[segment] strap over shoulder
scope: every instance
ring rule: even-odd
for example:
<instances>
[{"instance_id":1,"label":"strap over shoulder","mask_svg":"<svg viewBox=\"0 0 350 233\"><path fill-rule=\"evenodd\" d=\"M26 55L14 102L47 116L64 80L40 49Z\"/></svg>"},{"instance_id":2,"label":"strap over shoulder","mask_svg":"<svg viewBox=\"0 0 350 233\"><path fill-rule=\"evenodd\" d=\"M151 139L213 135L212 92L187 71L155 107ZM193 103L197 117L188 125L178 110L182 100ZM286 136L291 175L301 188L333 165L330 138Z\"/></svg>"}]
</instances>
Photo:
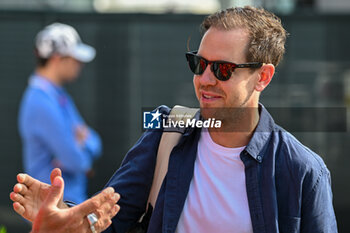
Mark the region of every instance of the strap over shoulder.
<instances>
[{"instance_id":1,"label":"strap over shoulder","mask_svg":"<svg viewBox=\"0 0 350 233\"><path fill-rule=\"evenodd\" d=\"M164 179L167 172L170 154L173 148L176 146L185 130L184 128L179 128L175 132L174 130L167 132L165 129L161 138L158 149L156 165L151 190L149 196L148 202L154 207L159 191ZM177 121L190 119L194 118L197 113L200 110L196 108L190 108L178 105L175 105L172 109L168 117L168 120Z\"/></svg>"},{"instance_id":2,"label":"strap over shoulder","mask_svg":"<svg viewBox=\"0 0 350 233\"><path fill-rule=\"evenodd\" d=\"M179 123L178 125L176 122L181 122L179 121L185 122L194 118L199 118L199 114L197 115L199 112L199 108L191 108L179 105L175 105L172 109L168 116L167 123L170 127L169 128L165 128L164 127L163 132L177 132L183 134L185 133L186 127L181 127Z\"/></svg>"},{"instance_id":3,"label":"strap over shoulder","mask_svg":"<svg viewBox=\"0 0 350 233\"><path fill-rule=\"evenodd\" d=\"M186 129L185 127L175 127L166 130L164 127L158 148L156 164L151 188L148 199L145 213L141 217L137 223L131 228L126 232L130 233L141 232L146 232L148 227L149 222L151 217L153 207L154 207L162 184L168 169L169 158L172 150L177 144L180 140L182 135ZM178 105L175 105L172 109L168 116L167 120L175 122L180 121L185 121L190 120L195 117L199 110L195 108L190 108Z\"/></svg>"}]
</instances>

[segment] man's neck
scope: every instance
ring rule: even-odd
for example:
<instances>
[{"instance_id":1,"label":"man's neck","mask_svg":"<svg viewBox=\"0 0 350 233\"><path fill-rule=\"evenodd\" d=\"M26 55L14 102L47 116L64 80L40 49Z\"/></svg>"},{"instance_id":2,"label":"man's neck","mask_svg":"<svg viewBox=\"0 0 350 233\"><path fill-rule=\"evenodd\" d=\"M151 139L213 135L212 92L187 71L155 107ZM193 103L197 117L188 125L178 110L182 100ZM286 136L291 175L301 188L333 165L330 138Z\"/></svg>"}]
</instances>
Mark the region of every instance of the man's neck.
<instances>
[{"instance_id":1,"label":"man's neck","mask_svg":"<svg viewBox=\"0 0 350 233\"><path fill-rule=\"evenodd\" d=\"M36 73L42 77L48 80L58 86L62 86L62 82L55 72L51 69L43 68L38 67L36 70Z\"/></svg>"},{"instance_id":2,"label":"man's neck","mask_svg":"<svg viewBox=\"0 0 350 233\"><path fill-rule=\"evenodd\" d=\"M246 146L249 142L252 137L255 130L257 126L259 119L259 112L258 108L250 108L244 113L244 117L240 117L239 119L228 119L232 122L223 121L223 125L220 129L210 128L209 131L211 137L214 142L222 146L232 148Z\"/></svg>"}]
</instances>

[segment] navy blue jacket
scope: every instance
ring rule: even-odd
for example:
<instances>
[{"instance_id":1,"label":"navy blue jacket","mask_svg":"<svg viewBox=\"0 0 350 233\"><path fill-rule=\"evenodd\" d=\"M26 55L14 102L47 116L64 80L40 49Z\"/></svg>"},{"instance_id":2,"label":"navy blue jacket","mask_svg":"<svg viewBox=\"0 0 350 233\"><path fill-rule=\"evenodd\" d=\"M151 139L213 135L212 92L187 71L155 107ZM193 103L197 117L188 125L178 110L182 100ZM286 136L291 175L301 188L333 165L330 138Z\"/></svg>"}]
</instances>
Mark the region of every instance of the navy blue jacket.
<instances>
[{"instance_id":1,"label":"navy blue jacket","mask_svg":"<svg viewBox=\"0 0 350 233\"><path fill-rule=\"evenodd\" d=\"M265 108L261 106L260 120L251 140L240 156L245 166L246 186L250 212L254 233L337 233L337 226L332 203L332 195L329 171L321 158L302 144L290 134L274 123L272 118ZM123 233L144 213L153 177L158 146L162 132L158 129L145 132L139 140L127 154L121 165L106 186L111 186L122 195L119 203L121 209L106 232L114 232ZM168 171L158 196L148 229L148 233L170 233L175 232L188 192L193 173L198 143L200 135L200 129L190 128L185 132L180 141L174 148L170 156ZM170 109L162 105L159 109L162 113L168 114Z\"/></svg>"}]
</instances>

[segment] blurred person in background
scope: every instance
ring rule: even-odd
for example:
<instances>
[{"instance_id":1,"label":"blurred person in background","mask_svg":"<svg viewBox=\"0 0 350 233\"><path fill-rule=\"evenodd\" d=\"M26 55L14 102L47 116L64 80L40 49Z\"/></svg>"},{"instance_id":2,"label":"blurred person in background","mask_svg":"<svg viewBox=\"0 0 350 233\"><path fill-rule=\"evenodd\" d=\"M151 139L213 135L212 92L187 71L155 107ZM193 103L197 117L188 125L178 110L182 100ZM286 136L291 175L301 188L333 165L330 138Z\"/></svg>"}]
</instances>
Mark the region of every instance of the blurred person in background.
<instances>
[{"instance_id":1,"label":"blurred person in background","mask_svg":"<svg viewBox=\"0 0 350 233\"><path fill-rule=\"evenodd\" d=\"M35 41L35 52L37 63L35 71L29 78L29 82L22 99L19 114L19 132L22 140L24 168L25 172L39 180L49 184L50 171L56 167L61 168L66 187L64 197L79 204L87 198L87 175L92 172L93 161L101 155L101 141L99 136L94 130L87 126L77 109L72 99L63 87L67 83L73 82L78 76L84 63L92 61L95 56L95 49L83 43L75 29L71 26L59 23L54 23L47 26L37 34Z\"/></svg>"}]
</instances>

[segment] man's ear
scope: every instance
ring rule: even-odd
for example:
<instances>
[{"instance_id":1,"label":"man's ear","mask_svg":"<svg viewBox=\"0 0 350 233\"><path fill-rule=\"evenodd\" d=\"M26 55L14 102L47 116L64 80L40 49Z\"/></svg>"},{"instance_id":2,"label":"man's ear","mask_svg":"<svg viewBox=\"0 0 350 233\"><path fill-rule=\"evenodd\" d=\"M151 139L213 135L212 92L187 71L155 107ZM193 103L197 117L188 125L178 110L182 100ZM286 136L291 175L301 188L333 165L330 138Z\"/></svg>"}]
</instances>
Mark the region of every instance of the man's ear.
<instances>
[{"instance_id":1,"label":"man's ear","mask_svg":"<svg viewBox=\"0 0 350 233\"><path fill-rule=\"evenodd\" d=\"M268 85L272 79L273 76L275 71L275 68L273 64L264 64L260 69L259 74L259 78L257 84L256 82L255 90L259 92L263 91Z\"/></svg>"}]
</instances>

